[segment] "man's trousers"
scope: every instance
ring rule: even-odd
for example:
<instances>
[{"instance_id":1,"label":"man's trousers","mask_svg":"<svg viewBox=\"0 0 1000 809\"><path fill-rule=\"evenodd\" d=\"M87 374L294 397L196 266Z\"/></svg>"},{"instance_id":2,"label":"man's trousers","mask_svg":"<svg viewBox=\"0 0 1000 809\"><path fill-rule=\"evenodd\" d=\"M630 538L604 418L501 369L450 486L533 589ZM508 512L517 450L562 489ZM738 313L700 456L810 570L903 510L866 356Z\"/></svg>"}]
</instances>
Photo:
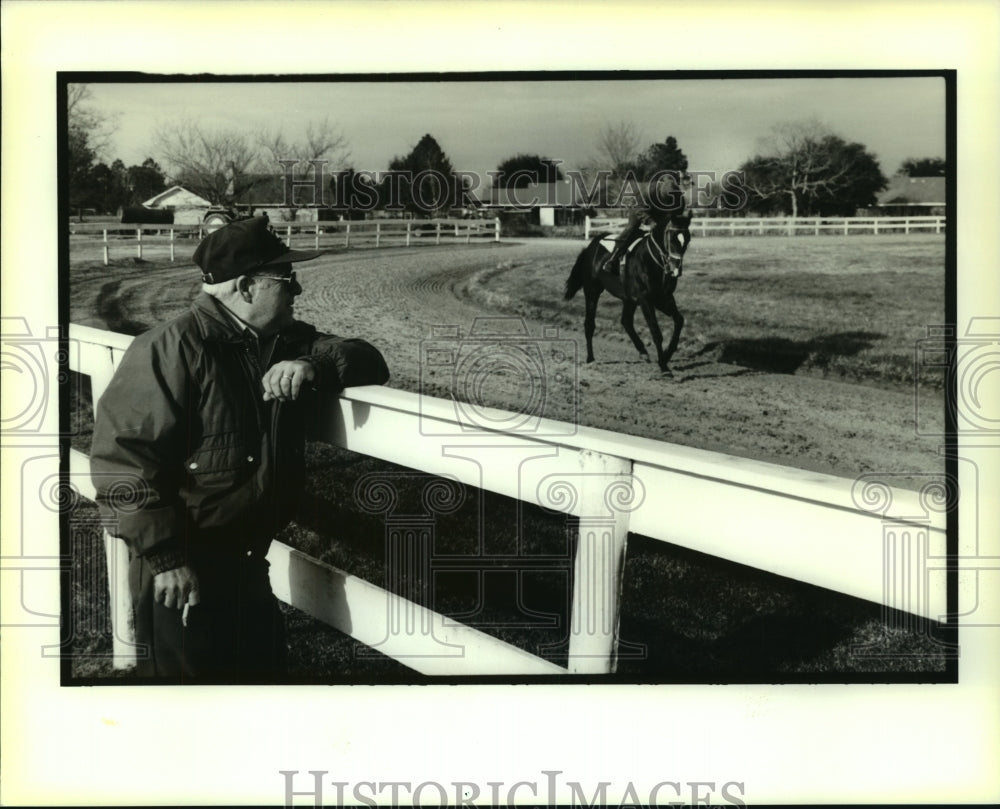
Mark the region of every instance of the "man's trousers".
<instances>
[{"instance_id":1,"label":"man's trousers","mask_svg":"<svg viewBox=\"0 0 1000 809\"><path fill-rule=\"evenodd\" d=\"M217 553L190 560L189 565L198 577L200 603L189 607L185 622L183 609L168 608L154 600L154 574L143 558L133 556L130 565L130 583L135 611L138 675L177 682L253 683L282 681L287 667L287 650L284 619L270 586L267 561L261 557L234 553Z\"/></svg>"}]
</instances>

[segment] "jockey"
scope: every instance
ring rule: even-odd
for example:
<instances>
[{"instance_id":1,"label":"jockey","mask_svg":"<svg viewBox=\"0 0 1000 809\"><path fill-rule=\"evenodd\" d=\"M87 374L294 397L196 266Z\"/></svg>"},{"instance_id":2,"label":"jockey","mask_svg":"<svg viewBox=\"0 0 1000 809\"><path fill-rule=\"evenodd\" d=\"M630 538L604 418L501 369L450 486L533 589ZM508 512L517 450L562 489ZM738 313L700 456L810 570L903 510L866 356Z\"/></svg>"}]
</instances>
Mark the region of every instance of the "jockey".
<instances>
[{"instance_id":1,"label":"jockey","mask_svg":"<svg viewBox=\"0 0 1000 809\"><path fill-rule=\"evenodd\" d=\"M645 188L638 188L635 193L636 203L629 212L626 228L615 240L615 247L606 260L602 269L616 276L620 271L620 259L623 252L641 232L643 225L652 226L665 223L678 209L683 210L685 203L682 189L686 176L677 172L657 172Z\"/></svg>"}]
</instances>

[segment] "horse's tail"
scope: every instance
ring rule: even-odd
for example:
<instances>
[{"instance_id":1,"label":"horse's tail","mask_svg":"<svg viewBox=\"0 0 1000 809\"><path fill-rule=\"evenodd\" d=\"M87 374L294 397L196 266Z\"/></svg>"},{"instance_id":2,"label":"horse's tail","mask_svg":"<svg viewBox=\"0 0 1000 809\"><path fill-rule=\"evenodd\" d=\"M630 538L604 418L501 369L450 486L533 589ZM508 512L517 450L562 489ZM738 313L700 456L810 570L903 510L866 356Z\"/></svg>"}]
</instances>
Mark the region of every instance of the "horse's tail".
<instances>
[{"instance_id":1,"label":"horse's tail","mask_svg":"<svg viewBox=\"0 0 1000 809\"><path fill-rule=\"evenodd\" d=\"M592 269L592 264L593 242L582 251L577 259L565 284L564 300L570 300L583 285Z\"/></svg>"}]
</instances>

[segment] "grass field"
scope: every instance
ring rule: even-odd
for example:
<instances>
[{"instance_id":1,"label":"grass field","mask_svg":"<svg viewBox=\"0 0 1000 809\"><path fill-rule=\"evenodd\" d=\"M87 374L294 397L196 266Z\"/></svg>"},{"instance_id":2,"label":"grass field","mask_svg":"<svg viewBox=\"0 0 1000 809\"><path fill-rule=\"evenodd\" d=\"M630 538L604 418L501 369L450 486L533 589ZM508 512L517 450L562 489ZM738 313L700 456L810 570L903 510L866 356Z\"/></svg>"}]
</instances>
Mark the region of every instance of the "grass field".
<instances>
[{"instance_id":1,"label":"grass field","mask_svg":"<svg viewBox=\"0 0 1000 809\"><path fill-rule=\"evenodd\" d=\"M807 374L895 388L913 385L913 347L930 325L944 322L942 236L779 239L703 239L694 243L676 296L689 322L681 352L689 363L703 357L776 374ZM652 681L766 681L915 678L932 680L942 677L950 653L940 627L883 611L881 607L634 535L630 538L621 630L621 676ZM574 523L564 518L474 490L467 491L464 507L436 521L434 553L461 557L485 548L492 572L483 574L442 566L426 581L386 581L386 523L357 507L353 486L363 474L407 472L327 445L309 446L309 487L300 517L279 539L359 576L419 597L429 606L559 663L564 658ZM569 270L564 261L540 259L514 267L504 264L471 276L458 291L493 311L543 319L579 331L581 306L562 304L562 285ZM353 641L290 610L293 678L326 682L380 682L415 677L393 660L358 655ZM106 606L88 597L86 589L74 601L75 635L73 669L78 677L109 676ZM87 530L88 510L79 507L82 581L99 580L102 560L96 532ZM599 311L598 332L620 333L618 306L607 296ZM76 449L89 451L89 397L85 390L79 406L84 431L73 439ZM169 266L161 260L141 265L124 261L114 274L119 279ZM550 557L548 569L518 575L518 555ZM73 268L78 278L106 279L108 268L88 263ZM167 309L183 305L193 290L180 288L169 298L156 301ZM402 496L413 498L427 477L409 478ZM938 396L942 379L924 374L919 381ZM78 300L74 320L87 319ZM92 314L95 325L110 312Z\"/></svg>"},{"instance_id":2,"label":"grass field","mask_svg":"<svg viewBox=\"0 0 1000 809\"><path fill-rule=\"evenodd\" d=\"M913 383L916 342L927 337L927 327L944 323L944 236L930 234L876 236L768 238L711 237L692 240L675 296L687 321L679 356L704 357L773 373L808 373L876 385L909 386ZM530 318L558 312L560 323L574 330L582 327L582 304L559 306L568 269L562 262L539 262L483 274L467 286L468 292L490 306ZM597 333L623 334L618 321L621 306L607 293L599 304ZM921 384L938 391L944 382L942 369L928 369L920 375ZM636 315L641 332L644 327L641 315Z\"/></svg>"}]
</instances>

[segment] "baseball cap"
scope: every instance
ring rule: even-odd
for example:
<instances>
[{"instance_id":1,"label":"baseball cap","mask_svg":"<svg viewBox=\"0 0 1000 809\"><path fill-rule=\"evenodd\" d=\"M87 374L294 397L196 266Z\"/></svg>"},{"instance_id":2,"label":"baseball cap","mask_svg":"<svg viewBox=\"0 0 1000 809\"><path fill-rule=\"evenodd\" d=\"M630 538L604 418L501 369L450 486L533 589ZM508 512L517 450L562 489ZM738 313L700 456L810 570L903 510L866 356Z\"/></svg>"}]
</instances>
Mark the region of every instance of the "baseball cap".
<instances>
[{"instance_id":1,"label":"baseball cap","mask_svg":"<svg viewBox=\"0 0 1000 809\"><path fill-rule=\"evenodd\" d=\"M320 256L322 251L303 251L291 250L269 227L269 220L265 215L232 222L208 235L200 242L193 255L193 259L203 272L202 281L211 284L233 279L271 265L310 260Z\"/></svg>"}]
</instances>

